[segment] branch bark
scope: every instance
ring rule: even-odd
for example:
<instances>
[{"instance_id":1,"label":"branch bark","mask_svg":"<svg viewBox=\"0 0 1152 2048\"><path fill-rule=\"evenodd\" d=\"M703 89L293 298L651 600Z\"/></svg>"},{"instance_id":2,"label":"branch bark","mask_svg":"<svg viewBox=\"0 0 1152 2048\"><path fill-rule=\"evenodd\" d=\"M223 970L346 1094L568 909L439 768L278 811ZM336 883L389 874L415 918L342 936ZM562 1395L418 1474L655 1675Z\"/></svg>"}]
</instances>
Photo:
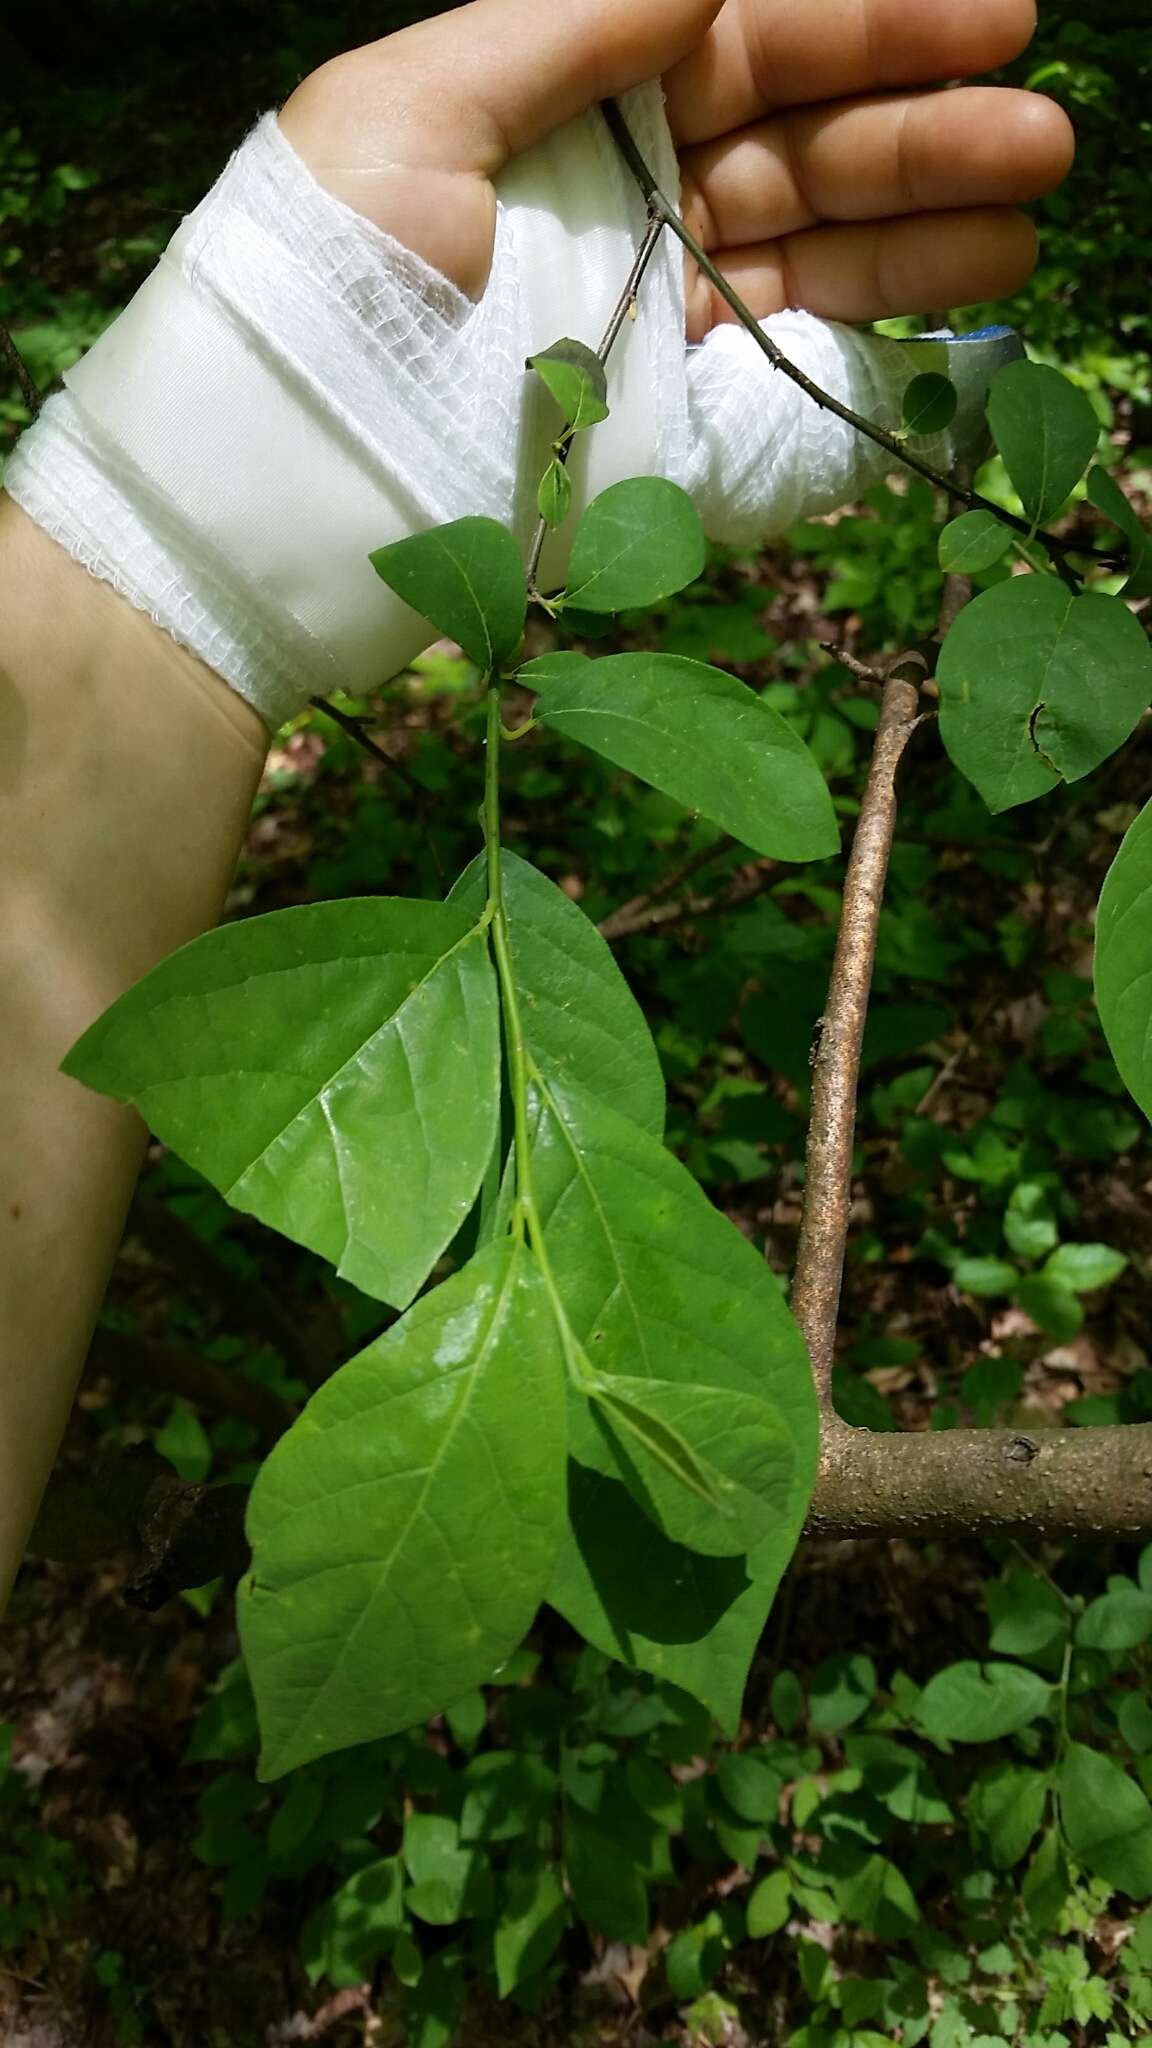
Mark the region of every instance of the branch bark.
<instances>
[{"instance_id":1,"label":"branch bark","mask_svg":"<svg viewBox=\"0 0 1152 2048\"><path fill-rule=\"evenodd\" d=\"M791 1307L808 1346L823 1418L834 1420L831 1384L837 1317L850 1212L857 1080L875 956L876 936L896 818L896 773L919 716L919 685L908 678L908 668L927 669L923 656L916 652L895 658L884 685L875 744L845 880L841 920L815 1060L804 1200Z\"/></svg>"}]
</instances>

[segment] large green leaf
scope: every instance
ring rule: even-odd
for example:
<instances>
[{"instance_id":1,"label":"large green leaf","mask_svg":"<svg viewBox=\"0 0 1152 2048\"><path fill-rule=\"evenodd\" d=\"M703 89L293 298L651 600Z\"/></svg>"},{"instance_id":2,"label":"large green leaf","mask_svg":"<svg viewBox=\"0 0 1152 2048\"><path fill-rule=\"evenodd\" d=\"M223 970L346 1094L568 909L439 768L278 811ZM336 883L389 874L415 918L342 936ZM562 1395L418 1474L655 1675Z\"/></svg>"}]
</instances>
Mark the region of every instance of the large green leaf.
<instances>
[{"instance_id":1,"label":"large green leaf","mask_svg":"<svg viewBox=\"0 0 1152 2048\"><path fill-rule=\"evenodd\" d=\"M1152 699L1152 651L1139 623L1121 599L1098 593L1074 596L1054 577L1038 574L1011 578L980 594L962 611L941 647L937 673L941 696L940 729L948 753L996 813L1088 774L1127 738Z\"/></svg>"},{"instance_id":2,"label":"large green leaf","mask_svg":"<svg viewBox=\"0 0 1152 2048\"><path fill-rule=\"evenodd\" d=\"M1152 1117L1152 806L1149 802L1129 828L1105 880L1098 904L1095 945L1095 991L1102 1026L1121 1078L1147 1117Z\"/></svg>"},{"instance_id":3,"label":"large green leaf","mask_svg":"<svg viewBox=\"0 0 1152 2048\"><path fill-rule=\"evenodd\" d=\"M267 1459L252 1490L248 1527L255 1557L237 1609L261 1725L263 1775L272 1778L327 1752L397 1731L434 1713L489 1676L523 1636L546 1586L563 1524L564 1379L555 1321L531 1255L519 1241L504 1239L415 1305L402 1320L324 1385Z\"/></svg>"},{"instance_id":4,"label":"large green leaf","mask_svg":"<svg viewBox=\"0 0 1152 2048\"><path fill-rule=\"evenodd\" d=\"M600 493L588 506L576 530L568 567L566 597L577 608L600 613L653 605L699 578L705 565L706 543L700 518L689 496L675 484L653 476L620 481Z\"/></svg>"},{"instance_id":5,"label":"large green leaf","mask_svg":"<svg viewBox=\"0 0 1152 2048\"><path fill-rule=\"evenodd\" d=\"M506 849L500 857L513 963L528 1051L548 1080L584 1087L659 1138L663 1128L666 1091L652 1035L609 947L584 912L539 870ZM452 889L449 900L480 916L487 894L485 858L482 854L465 870Z\"/></svg>"},{"instance_id":6,"label":"large green leaf","mask_svg":"<svg viewBox=\"0 0 1152 2048\"><path fill-rule=\"evenodd\" d=\"M756 1482L765 1492L767 1531L744 1559L701 1556L668 1536L650 1517L668 1513L668 1491L654 1498L650 1464L641 1477L597 1423L591 1404L575 1389L569 1397L574 1457L570 1496L573 1536L562 1557L549 1597L599 1647L683 1686L731 1726L737 1722L746 1670L782 1572L799 1536L814 1475L817 1439L815 1398L806 1353L773 1275L753 1247L713 1208L686 1169L649 1136L582 1092L541 1089L535 1103L533 1169L552 1269L573 1335L598 1375L728 1392L769 1406L788 1437L794 1462L786 1494L776 1453ZM701 1451L712 1461L732 1459L736 1447L717 1434L716 1406L703 1403Z\"/></svg>"},{"instance_id":7,"label":"large green leaf","mask_svg":"<svg viewBox=\"0 0 1152 2048\"><path fill-rule=\"evenodd\" d=\"M1013 484L1029 517L1039 525L1058 511L1082 475L1095 451L1100 429L1093 407L1085 394L1054 368L1024 360L1008 364L992 377L987 403L988 421Z\"/></svg>"},{"instance_id":8,"label":"large green leaf","mask_svg":"<svg viewBox=\"0 0 1152 2048\"><path fill-rule=\"evenodd\" d=\"M1075 1742L1068 1747L1060 1775L1060 1811L1063 1830L1072 1855L1096 1876L1135 1898L1152 1896L1152 1808L1141 1790L1114 1761L1096 1750Z\"/></svg>"},{"instance_id":9,"label":"large green leaf","mask_svg":"<svg viewBox=\"0 0 1152 2048\"><path fill-rule=\"evenodd\" d=\"M153 1130L237 1206L335 1262L340 1273L367 1292L402 1307L411 1300L472 1206L495 1139L499 1091L499 1000L485 932L459 906L382 898L295 907L225 927L180 949L116 1002L69 1052L64 1070L102 1092L135 1103Z\"/></svg>"},{"instance_id":10,"label":"large green leaf","mask_svg":"<svg viewBox=\"0 0 1152 2048\"><path fill-rule=\"evenodd\" d=\"M371 554L372 565L385 583L443 634L456 641L473 662L486 671L511 658L523 635L527 598L526 576L517 543L509 529L486 517L470 516L382 547Z\"/></svg>"},{"instance_id":11,"label":"large green leaf","mask_svg":"<svg viewBox=\"0 0 1152 2048\"><path fill-rule=\"evenodd\" d=\"M813 756L787 721L745 685L721 670L675 655L635 653L592 659L570 654L542 657L520 670L520 681L541 693L534 717L636 774L691 809L695 809L761 855L799 861L826 857L837 850L838 832L830 796Z\"/></svg>"}]
</instances>

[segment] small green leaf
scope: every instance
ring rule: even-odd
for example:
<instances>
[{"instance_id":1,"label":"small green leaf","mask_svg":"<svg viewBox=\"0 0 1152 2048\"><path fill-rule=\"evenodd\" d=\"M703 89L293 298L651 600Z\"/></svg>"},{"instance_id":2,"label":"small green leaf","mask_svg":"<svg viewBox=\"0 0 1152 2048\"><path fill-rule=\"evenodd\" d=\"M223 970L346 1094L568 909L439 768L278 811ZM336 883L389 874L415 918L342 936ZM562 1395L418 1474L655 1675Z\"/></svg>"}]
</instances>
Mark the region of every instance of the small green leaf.
<instances>
[{"instance_id":1,"label":"small green leaf","mask_svg":"<svg viewBox=\"0 0 1152 2048\"><path fill-rule=\"evenodd\" d=\"M1087 396L1056 369L1028 361L1018 361L1005 366L992 377L987 404L988 420L1008 473L1030 519L1040 525L1060 509L1086 468L1096 448L1100 427Z\"/></svg>"},{"instance_id":2,"label":"small green leaf","mask_svg":"<svg viewBox=\"0 0 1152 2048\"><path fill-rule=\"evenodd\" d=\"M1136 1784L1110 1758L1080 1743L1071 1743L1060 1773L1060 1815L1068 1846L1076 1860L1117 1889L1141 1899L1152 1894L1152 1808Z\"/></svg>"},{"instance_id":3,"label":"small green leaf","mask_svg":"<svg viewBox=\"0 0 1152 2048\"><path fill-rule=\"evenodd\" d=\"M301 1958L311 1984L323 1978L339 1989L363 1983L380 1957L387 1954L405 1924L403 1901L403 1873L399 1858L391 1857L368 1863L340 1886L306 1922L301 1937Z\"/></svg>"},{"instance_id":4,"label":"small green leaf","mask_svg":"<svg viewBox=\"0 0 1152 2048\"><path fill-rule=\"evenodd\" d=\"M798 861L823 858L837 851L838 831L829 792L813 757L791 725L743 683L717 669L676 656L642 653L592 659L574 654L541 657L520 670L519 681L540 692L536 720L584 744L695 810L763 856Z\"/></svg>"},{"instance_id":5,"label":"small green leaf","mask_svg":"<svg viewBox=\"0 0 1152 2048\"><path fill-rule=\"evenodd\" d=\"M248 1505L253 1571L241 1590L237 1614L261 1720L264 1776L275 1777L314 1757L408 1727L490 1676L525 1633L548 1579L563 1520L564 1377L555 1324L542 1282L524 1245L504 1239L420 1301L393 1327L324 1385L261 1468Z\"/></svg>"},{"instance_id":6,"label":"small green leaf","mask_svg":"<svg viewBox=\"0 0 1152 2048\"><path fill-rule=\"evenodd\" d=\"M749 1897L747 1905L747 1932L750 1939L762 1939L779 1931L787 1922L791 1909L791 1887L788 1873L783 1869L774 1871L756 1885Z\"/></svg>"},{"instance_id":7,"label":"small green leaf","mask_svg":"<svg viewBox=\"0 0 1152 2048\"><path fill-rule=\"evenodd\" d=\"M487 672L512 658L523 636L527 599L526 578L518 544L509 530L490 518L472 516L437 527L375 550L369 558L381 579L442 634L457 642L470 659Z\"/></svg>"},{"instance_id":8,"label":"small green leaf","mask_svg":"<svg viewBox=\"0 0 1152 2048\"><path fill-rule=\"evenodd\" d=\"M969 1814L976 1828L987 1838L994 1866L1000 1870L1009 1869L1022 1859L1043 1823L1049 1792L1049 1781L1045 1773L1021 1765L998 1763L981 1772L972 1787L969 1799Z\"/></svg>"},{"instance_id":9,"label":"small green leaf","mask_svg":"<svg viewBox=\"0 0 1152 2048\"><path fill-rule=\"evenodd\" d=\"M939 565L946 573L967 576L979 573L1002 559L1012 545L1012 528L988 511L977 509L965 513L948 522L941 531L938 546Z\"/></svg>"},{"instance_id":10,"label":"small green leaf","mask_svg":"<svg viewBox=\"0 0 1152 2048\"><path fill-rule=\"evenodd\" d=\"M566 464L554 457L542 476L537 493L537 505L540 515L550 527L558 527L567 516L572 502L572 485Z\"/></svg>"},{"instance_id":11,"label":"small green leaf","mask_svg":"<svg viewBox=\"0 0 1152 2048\"><path fill-rule=\"evenodd\" d=\"M565 1831L565 1862L574 1904L584 1921L610 1938L634 1944L645 1943L648 1933L648 1895L642 1875L620 1853L619 1845L570 1803Z\"/></svg>"},{"instance_id":12,"label":"small green leaf","mask_svg":"<svg viewBox=\"0 0 1152 2048\"><path fill-rule=\"evenodd\" d=\"M1109 472L1095 465L1088 473L1086 487L1089 500L1124 533L1130 544L1130 575L1123 594L1130 598L1152 596L1152 535L1145 529L1126 496Z\"/></svg>"},{"instance_id":13,"label":"small green leaf","mask_svg":"<svg viewBox=\"0 0 1152 2048\"><path fill-rule=\"evenodd\" d=\"M559 1875L551 1865L536 1865L510 1871L503 1906L493 1934L498 1996L505 1998L524 1980L543 1968L556 1948L568 1920L567 1904Z\"/></svg>"},{"instance_id":14,"label":"small green leaf","mask_svg":"<svg viewBox=\"0 0 1152 2048\"><path fill-rule=\"evenodd\" d=\"M460 1818L460 1834L462 1842L514 1840L530 1832L549 1816L558 1791L556 1773L537 1755L506 1750L489 1750L471 1760L464 1775L464 1798Z\"/></svg>"},{"instance_id":15,"label":"small green leaf","mask_svg":"<svg viewBox=\"0 0 1152 2048\"><path fill-rule=\"evenodd\" d=\"M1041 1258L1056 1245L1058 1228L1049 1190L1040 1182L1020 1182L1012 1191L1004 1221L1004 1233L1011 1250L1022 1258Z\"/></svg>"},{"instance_id":16,"label":"small green leaf","mask_svg":"<svg viewBox=\"0 0 1152 2048\"><path fill-rule=\"evenodd\" d=\"M1123 1696L1117 1709L1117 1723L1123 1739L1136 1754L1143 1756L1152 1750L1152 1706L1142 1693L1132 1692Z\"/></svg>"},{"instance_id":17,"label":"small green leaf","mask_svg":"<svg viewBox=\"0 0 1152 2048\"><path fill-rule=\"evenodd\" d=\"M1011 1292L1019 1276L1016 1268L1007 1262L989 1257L966 1257L959 1260L953 1269L952 1277L955 1284L961 1290L980 1297L1002 1296Z\"/></svg>"},{"instance_id":18,"label":"small green leaf","mask_svg":"<svg viewBox=\"0 0 1152 2048\"><path fill-rule=\"evenodd\" d=\"M1045 1273L1036 1273L1022 1278L1015 1291L1015 1300L1045 1334L1062 1343L1069 1342L1077 1335L1083 1324L1084 1312L1076 1295L1063 1280Z\"/></svg>"},{"instance_id":19,"label":"small green leaf","mask_svg":"<svg viewBox=\"0 0 1152 2048\"><path fill-rule=\"evenodd\" d=\"M1014 577L982 592L963 609L941 647L937 676L941 692L941 734L950 756L995 813L1028 801L1065 781L1074 782L1090 772L1128 737L1152 698L1152 653L1139 622L1121 599L1098 593L1074 596L1054 577L1038 574Z\"/></svg>"},{"instance_id":20,"label":"small green leaf","mask_svg":"<svg viewBox=\"0 0 1152 2048\"><path fill-rule=\"evenodd\" d=\"M913 377L903 393L902 418L904 431L911 435L933 435L941 433L950 425L956 414L958 403L957 389L948 378L937 372L927 371Z\"/></svg>"},{"instance_id":21,"label":"small green leaf","mask_svg":"<svg viewBox=\"0 0 1152 2048\"><path fill-rule=\"evenodd\" d=\"M1047 1651L1064 1636L1068 1625L1067 1611L1055 1587L1028 1570L1017 1569L1008 1573L1004 1579L990 1582L985 1588L984 1595L991 1623L990 1646L996 1653L1010 1657L1030 1658Z\"/></svg>"},{"instance_id":22,"label":"small green leaf","mask_svg":"<svg viewBox=\"0 0 1152 2048\"><path fill-rule=\"evenodd\" d=\"M881 1855L852 1850L842 1852L846 1868L842 1874L833 1874L833 1887L840 1910L848 1921L884 1938L902 1939L912 1932L921 1917L915 1897L906 1879L895 1865Z\"/></svg>"},{"instance_id":23,"label":"small green leaf","mask_svg":"<svg viewBox=\"0 0 1152 2048\"><path fill-rule=\"evenodd\" d=\"M606 371L603 364L592 350L577 340L564 338L528 359L528 367L535 371L559 406L568 425L575 431L581 431L608 418Z\"/></svg>"},{"instance_id":24,"label":"small green leaf","mask_svg":"<svg viewBox=\"0 0 1152 2048\"><path fill-rule=\"evenodd\" d=\"M1102 1243L1066 1243L1059 1246L1045 1262L1044 1273L1062 1283L1079 1295L1110 1284L1128 1265L1126 1255Z\"/></svg>"},{"instance_id":25,"label":"small green leaf","mask_svg":"<svg viewBox=\"0 0 1152 2048\"><path fill-rule=\"evenodd\" d=\"M991 1742L1020 1731L1047 1709L1051 1696L1051 1687L1041 1676L1021 1666L1009 1663L964 1661L946 1667L931 1678L921 1694L915 1717L932 1740L971 1743Z\"/></svg>"},{"instance_id":26,"label":"small green leaf","mask_svg":"<svg viewBox=\"0 0 1152 2048\"><path fill-rule=\"evenodd\" d=\"M812 1727L825 1734L837 1733L852 1725L865 1713L875 1697L877 1686L877 1673L872 1659L863 1653L840 1654L823 1661L817 1668L811 1681L809 1710Z\"/></svg>"},{"instance_id":27,"label":"small green leaf","mask_svg":"<svg viewBox=\"0 0 1152 2048\"><path fill-rule=\"evenodd\" d=\"M706 1555L740 1555L756 1547L786 1513L793 1483L794 1457L791 1440L777 1412L768 1403L730 1388L695 1386L613 1373L588 1384L587 1393L609 1428L615 1447L614 1464L639 1502L671 1539Z\"/></svg>"},{"instance_id":28,"label":"small green leaf","mask_svg":"<svg viewBox=\"0 0 1152 2048\"><path fill-rule=\"evenodd\" d=\"M782 1777L767 1758L751 1750L727 1753L719 1758L716 1768L716 1784L727 1805L743 1820L764 1826L771 1825L778 1820Z\"/></svg>"},{"instance_id":29,"label":"small green leaf","mask_svg":"<svg viewBox=\"0 0 1152 2048\"><path fill-rule=\"evenodd\" d=\"M1152 1636L1152 1596L1132 1586L1109 1591L1089 1603L1077 1623L1075 1641L1079 1648L1109 1651L1124 1651L1135 1647Z\"/></svg>"},{"instance_id":30,"label":"small green leaf","mask_svg":"<svg viewBox=\"0 0 1152 2048\"><path fill-rule=\"evenodd\" d=\"M692 499L675 484L652 476L615 483L597 496L584 513L576 530L569 562L565 598L581 609L600 613L652 606L695 581L703 571L707 549L703 529Z\"/></svg>"},{"instance_id":31,"label":"small green leaf","mask_svg":"<svg viewBox=\"0 0 1152 2048\"><path fill-rule=\"evenodd\" d=\"M237 1207L331 1260L352 1284L401 1308L411 1300L472 1207L496 1136L499 1084L499 1004L485 931L455 905L383 897L294 907L223 927L178 950L111 1006L70 1051L63 1070L102 1092L135 1104L153 1131Z\"/></svg>"}]
</instances>

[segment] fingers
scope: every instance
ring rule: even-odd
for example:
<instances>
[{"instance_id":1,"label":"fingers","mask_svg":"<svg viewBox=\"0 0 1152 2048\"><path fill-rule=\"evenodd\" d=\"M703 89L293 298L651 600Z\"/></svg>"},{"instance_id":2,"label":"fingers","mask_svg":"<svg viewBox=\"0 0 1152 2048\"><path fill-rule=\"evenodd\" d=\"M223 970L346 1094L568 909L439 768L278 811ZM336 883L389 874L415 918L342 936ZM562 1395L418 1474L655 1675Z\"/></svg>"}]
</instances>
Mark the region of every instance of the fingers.
<instances>
[{"instance_id":1,"label":"fingers","mask_svg":"<svg viewBox=\"0 0 1152 2048\"><path fill-rule=\"evenodd\" d=\"M727 0L709 34L665 77L669 117L679 143L706 141L754 121L773 109L981 73L1010 61L1026 47L1035 26L1035 0L964 0L958 5L943 5L940 0L819 0L817 27L812 0Z\"/></svg>"},{"instance_id":2,"label":"fingers","mask_svg":"<svg viewBox=\"0 0 1152 2048\"><path fill-rule=\"evenodd\" d=\"M1037 236L1029 217L1006 207L918 215L890 221L815 227L760 244L716 253L714 259L758 319L787 308L801 307L821 317L851 322L865 322L937 307L955 307L1007 297L1021 286L1035 265ZM716 323L735 318L706 280L696 275L688 294L688 338L699 340Z\"/></svg>"},{"instance_id":3,"label":"fingers","mask_svg":"<svg viewBox=\"0 0 1152 2048\"><path fill-rule=\"evenodd\" d=\"M707 249L732 248L809 228L819 222L878 219L918 211L1023 203L1053 189L1069 170L1075 145L1071 123L1054 101L1026 92L979 86L945 93L874 97L819 108L790 110L724 139L684 151L681 158L684 217Z\"/></svg>"}]
</instances>

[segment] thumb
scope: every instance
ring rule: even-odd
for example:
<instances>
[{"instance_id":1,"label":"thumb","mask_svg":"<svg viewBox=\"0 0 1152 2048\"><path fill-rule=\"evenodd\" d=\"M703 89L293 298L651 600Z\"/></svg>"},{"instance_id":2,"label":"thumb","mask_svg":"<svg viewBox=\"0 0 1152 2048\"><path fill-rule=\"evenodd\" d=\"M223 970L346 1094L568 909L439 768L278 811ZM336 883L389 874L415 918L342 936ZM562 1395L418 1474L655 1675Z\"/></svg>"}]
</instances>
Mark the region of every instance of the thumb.
<instances>
[{"instance_id":1,"label":"thumb","mask_svg":"<svg viewBox=\"0 0 1152 2048\"><path fill-rule=\"evenodd\" d=\"M721 0L542 0L473 0L470 4L422 22L336 60L365 115L373 105L395 161L402 141L404 162L492 179L505 163L596 102L658 76L697 45L720 10Z\"/></svg>"},{"instance_id":2,"label":"thumb","mask_svg":"<svg viewBox=\"0 0 1152 2048\"><path fill-rule=\"evenodd\" d=\"M388 41L388 60L406 63L409 36L414 60L426 79L434 74L474 153L467 167L492 178L508 161L596 102L658 76L697 45L720 9L721 0L568 0L568 5L540 4L540 0L472 0L470 4L417 26Z\"/></svg>"}]
</instances>

